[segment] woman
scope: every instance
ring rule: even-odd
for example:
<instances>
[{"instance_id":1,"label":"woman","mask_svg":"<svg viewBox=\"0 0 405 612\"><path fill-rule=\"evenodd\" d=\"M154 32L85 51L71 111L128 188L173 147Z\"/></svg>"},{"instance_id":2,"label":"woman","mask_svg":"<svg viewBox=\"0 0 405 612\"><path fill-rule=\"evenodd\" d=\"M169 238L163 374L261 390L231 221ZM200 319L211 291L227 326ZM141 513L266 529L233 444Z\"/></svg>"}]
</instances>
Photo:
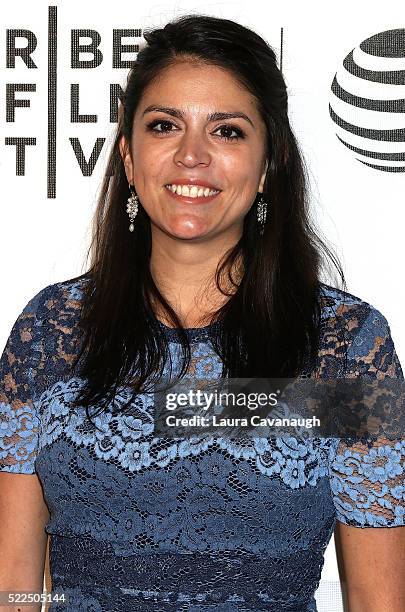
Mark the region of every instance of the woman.
<instances>
[{"instance_id":1,"label":"woman","mask_svg":"<svg viewBox=\"0 0 405 612\"><path fill-rule=\"evenodd\" d=\"M405 446L400 441L348 442L330 437L304 441L290 436L244 439L221 438L171 439L154 435L152 388L162 378L314 377L328 379L363 376L367 378L403 377L386 318L372 306L344 290L320 282L321 252L329 256L344 283L340 267L308 222L305 173L299 151L288 121L286 87L273 50L255 33L232 21L206 16L186 16L144 35L147 41L129 74L120 119L97 211L91 267L85 275L45 287L27 305L15 323L1 361L1 470L3 559L0 573L3 589L41 590L46 538L50 534L50 567L54 594L64 597L68 610L230 610L316 611L314 594L320 578L324 551L336 526L340 529L350 611L403 611L405 596L400 560L404 541L401 466ZM391 463L382 478L380 459Z\"/></svg>"}]
</instances>

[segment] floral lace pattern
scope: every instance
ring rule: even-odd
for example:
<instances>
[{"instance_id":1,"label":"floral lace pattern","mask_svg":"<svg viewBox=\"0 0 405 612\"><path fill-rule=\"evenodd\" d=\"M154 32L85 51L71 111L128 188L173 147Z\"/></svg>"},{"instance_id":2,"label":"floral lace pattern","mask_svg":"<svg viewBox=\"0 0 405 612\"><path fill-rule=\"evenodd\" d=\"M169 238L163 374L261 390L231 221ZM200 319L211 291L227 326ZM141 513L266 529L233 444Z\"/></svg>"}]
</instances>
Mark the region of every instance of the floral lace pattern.
<instances>
[{"instance_id":1,"label":"floral lace pattern","mask_svg":"<svg viewBox=\"0 0 405 612\"><path fill-rule=\"evenodd\" d=\"M84 277L47 286L30 300L14 324L0 361L0 471L38 475L51 516L45 530L51 537L50 559L53 591L69 593L68 610L184 610L197 612L205 610L287 610L291 612L316 612L314 595L323 565L323 555L337 521L359 527L394 527L404 524L404 469L405 441L382 439L367 443L325 438L302 439L285 435L275 438L227 439L223 438L165 439L153 434L153 394L141 394L123 415L118 409L128 398L128 390L122 389L106 412L94 417L96 428L86 420L84 408L74 411L71 404L83 381L70 373L70 366L80 341L77 325ZM353 295L322 284L322 321L318 361L310 375L319 378L357 377L404 378L387 321L379 311ZM192 345L191 373L199 378L220 376L221 362L213 350L205 329L187 331ZM175 331L165 327L174 364L179 360L180 345ZM347 360L342 359L346 342Z\"/></svg>"}]
</instances>

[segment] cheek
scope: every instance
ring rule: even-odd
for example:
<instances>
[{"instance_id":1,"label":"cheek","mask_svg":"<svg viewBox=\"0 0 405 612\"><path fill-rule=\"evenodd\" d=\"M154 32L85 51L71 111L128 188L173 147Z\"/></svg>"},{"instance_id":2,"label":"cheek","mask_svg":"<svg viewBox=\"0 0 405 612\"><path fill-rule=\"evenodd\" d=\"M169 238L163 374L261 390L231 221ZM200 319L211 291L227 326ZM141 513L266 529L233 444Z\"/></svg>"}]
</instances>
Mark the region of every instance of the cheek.
<instances>
[{"instance_id":1,"label":"cheek","mask_svg":"<svg viewBox=\"0 0 405 612\"><path fill-rule=\"evenodd\" d=\"M168 155L163 152L161 146L157 151L157 147L151 146L150 142L143 142L141 137L138 141L137 146L133 145L134 163L134 173L135 181L140 190L147 190L162 185L167 174L168 162Z\"/></svg>"},{"instance_id":2,"label":"cheek","mask_svg":"<svg viewBox=\"0 0 405 612\"><path fill-rule=\"evenodd\" d=\"M241 188L249 190L256 181L256 174L255 167L259 168L260 161L256 159L255 151L253 151L249 148L238 148L238 150L223 156L220 162L225 178L225 184L228 184L231 188L234 187L240 190Z\"/></svg>"},{"instance_id":3,"label":"cheek","mask_svg":"<svg viewBox=\"0 0 405 612\"><path fill-rule=\"evenodd\" d=\"M139 192L144 192L156 185L159 179L160 174L160 166L159 159L155 156L145 155L136 155L134 159L139 160L134 162L134 181Z\"/></svg>"},{"instance_id":4,"label":"cheek","mask_svg":"<svg viewBox=\"0 0 405 612\"><path fill-rule=\"evenodd\" d=\"M240 188L237 194L236 192L233 206L236 216L241 217L245 217L248 213L254 204L258 191L257 192L258 187L255 178L248 177Z\"/></svg>"}]
</instances>

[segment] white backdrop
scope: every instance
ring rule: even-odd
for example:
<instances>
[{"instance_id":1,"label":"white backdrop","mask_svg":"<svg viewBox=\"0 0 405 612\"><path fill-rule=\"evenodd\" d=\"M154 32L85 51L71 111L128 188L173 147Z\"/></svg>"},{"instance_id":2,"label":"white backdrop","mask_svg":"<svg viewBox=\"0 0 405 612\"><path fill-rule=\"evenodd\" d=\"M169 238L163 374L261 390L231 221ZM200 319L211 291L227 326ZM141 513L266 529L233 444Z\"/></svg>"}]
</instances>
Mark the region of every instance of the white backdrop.
<instances>
[{"instance_id":1,"label":"white backdrop","mask_svg":"<svg viewBox=\"0 0 405 612\"><path fill-rule=\"evenodd\" d=\"M181 14L198 12L233 19L256 30L274 47L288 85L290 118L310 171L312 212L323 235L336 250L343 263L349 291L376 306L387 317L401 362L405 365L405 323L402 316L405 289L402 281L405 168L405 30L403 2L340 1L336 3L314 2L211 2L134 2L120 0L104 5L95 1L51 2L21 0L1 5L2 55L0 74L1 109L0 138L1 221L0 228L0 262L3 286L0 323L0 343L2 348L18 313L33 295L48 284L76 276L84 271L90 224L115 124L110 121L110 84L124 84L128 68L113 68L113 30L139 30L135 36L122 37L122 44L140 44L144 28L159 26ZM338 612L342 609L333 539L327 549L321 584L316 595L320 612ZM99 32L102 60L96 68L71 67L72 30L91 30ZM84 176L70 139L77 139L87 162L98 139L105 143L90 175ZM71 85L78 86L80 115L96 115L95 121L78 122L71 115ZM11 45L27 48L28 40L33 45L29 67L20 56L12 62ZM340 87L350 95L345 102L330 89L335 76ZM25 165L15 143L14 138L26 138ZM380 33L374 46L359 44ZM80 53L80 60L94 60L93 53ZM135 52L122 53L122 60L135 59ZM332 118L329 107L341 120L342 129ZM54 120L55 154L52 158L52 131ZM22 90L13 92L16 84L30 84ZM13 100L29 100L13 108ZM88 44L91 40L82 36L79 44ZM54 35L58 46L47 45ZM54 19L54 24L48 33L48 21ZM368 152L359 155L349 147ZM14 30L19 35L11 42ZM390 106L389 100L400 101ZM343 145L338 136L350 146Z\"/></svg>"}]
</instances>

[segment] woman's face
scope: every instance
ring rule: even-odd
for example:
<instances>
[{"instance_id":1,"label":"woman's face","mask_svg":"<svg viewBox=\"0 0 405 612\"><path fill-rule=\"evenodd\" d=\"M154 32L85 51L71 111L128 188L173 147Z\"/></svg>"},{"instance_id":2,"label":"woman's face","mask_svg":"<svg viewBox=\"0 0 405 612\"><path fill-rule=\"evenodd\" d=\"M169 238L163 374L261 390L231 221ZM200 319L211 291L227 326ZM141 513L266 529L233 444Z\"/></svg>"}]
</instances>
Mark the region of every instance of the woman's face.
<instances>
[{"instance_id":1,"label":"woman's face","mask_svg":"<svg viewBox=\"0 0 405 612\"><path fill-rule=\"evenodd\" d=\"M262 192L266 169L266 135L265 126L251 96L228 71L218 67L184 62L179 62L164 71L156 81L147 88L134 116L133 131L129 152L123 136L119 147L124 161L128 182L134 185L140 201L151 220L152 232L161 231L176 239L205 240L223 233L230 233L238 239L242 232L244 218L255 198L258 191ZM198 187L197 198L190 197L197 191L185 192L181 184L191 184ZM220 190L214 197L204 197L200 188L209 189ZM220 117L213 113L228 113L244 116ZM166 185L179 185L175 195ZM155 110L155 106L165 110Z\"/></svg>"}]
</instances>

